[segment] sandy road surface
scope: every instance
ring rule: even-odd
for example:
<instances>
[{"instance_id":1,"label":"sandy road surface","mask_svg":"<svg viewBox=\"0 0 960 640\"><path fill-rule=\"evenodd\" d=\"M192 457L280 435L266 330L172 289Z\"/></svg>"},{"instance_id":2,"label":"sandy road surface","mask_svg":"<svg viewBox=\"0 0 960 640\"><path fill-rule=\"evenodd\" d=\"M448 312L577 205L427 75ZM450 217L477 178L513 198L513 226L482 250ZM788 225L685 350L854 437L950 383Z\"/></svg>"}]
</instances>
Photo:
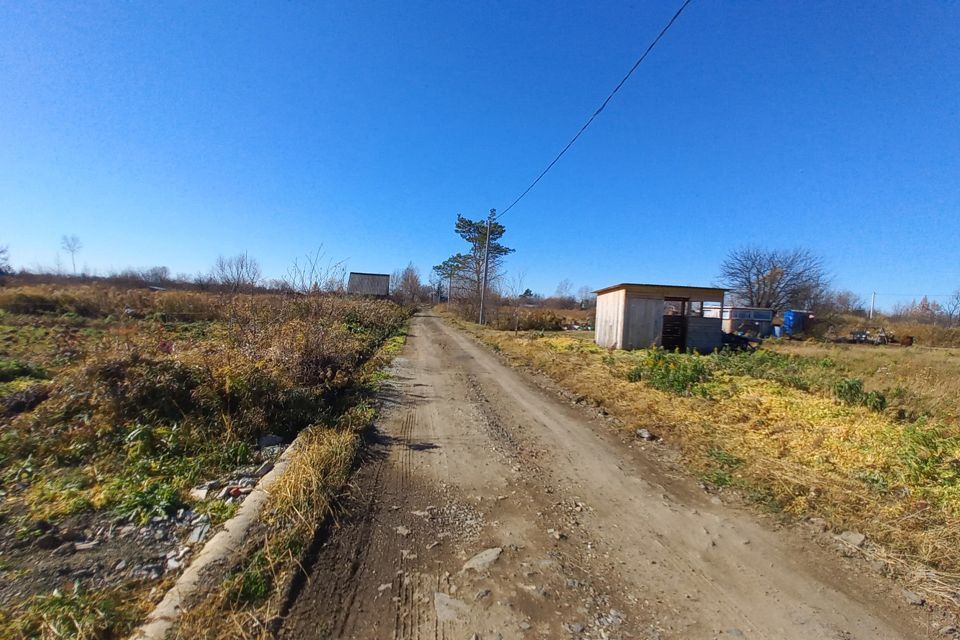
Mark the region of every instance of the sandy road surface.
<instances>
[{"instance_id":1,"label":"sandy road surface","mask_svg":"<svg viewBox=\"0 0 960 640\"><path fill-rule=\"evenodd\" d=\"M721 503L648 447L627 446L601 416L560 400L439 319L428 314L415 317L406 350L395 362L385 410L367 460L355 476L345 512L309 563L310 578L290 608L281 635L286 638L508 639L513 638L628 638L871 639L935 637L936 622L902 601L895 586L858 570L856 563L812 542L812 534L778 529L748 511Z\"/></svg>"}]
</instances>

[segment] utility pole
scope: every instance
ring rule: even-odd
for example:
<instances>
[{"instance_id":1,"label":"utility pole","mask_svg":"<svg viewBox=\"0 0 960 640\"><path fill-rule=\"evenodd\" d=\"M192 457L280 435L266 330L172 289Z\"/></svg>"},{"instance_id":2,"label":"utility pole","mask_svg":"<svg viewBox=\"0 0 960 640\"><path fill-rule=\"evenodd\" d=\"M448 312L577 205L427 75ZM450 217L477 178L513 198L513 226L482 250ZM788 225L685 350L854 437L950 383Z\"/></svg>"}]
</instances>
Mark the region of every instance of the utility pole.
<instances>
[{"instance_id":1,"label":"utility pole","mask_svg":"<svg viewBox=\"0 0 960 640\"><path fill-rule=\"evenodd\" d=\"M875 290L872 294L870 312L869 317L871 321L872 319L873 321L875 309L876 294Z\"/></svg>"},{"instance_id":2,"label":"utility pole","mask_svg":"<svg viewBox=\"0 0 960 640\"><path fill-rule=\"evenodd\" d=\"M492 222L496 213L496 209L491 209L487 221L485 239L483 272L480 296L479 324L483 325L485 322L485 295L488 281L489 259L489 248Z\"/></svg>"}]
</instances>

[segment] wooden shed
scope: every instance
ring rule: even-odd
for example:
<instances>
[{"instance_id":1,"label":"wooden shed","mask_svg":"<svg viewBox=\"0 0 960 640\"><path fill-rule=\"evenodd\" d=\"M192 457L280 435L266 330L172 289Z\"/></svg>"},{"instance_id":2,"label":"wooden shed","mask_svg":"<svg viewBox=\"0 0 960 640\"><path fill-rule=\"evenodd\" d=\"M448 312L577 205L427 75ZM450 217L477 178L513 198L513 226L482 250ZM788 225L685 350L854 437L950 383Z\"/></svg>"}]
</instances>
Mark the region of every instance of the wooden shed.
<instances>
[{"instance_id":1,"label":"wooden shed","mask_svg":"<svg viewBox=\"0 0 960 640\"><path fill-rule=\"evenodd\" d=\"M385 298L389 296L389 274L383 274L356 272L350 272L348 277L347 294L381 298Z\"/></svg>"},{"instance_id":2,"label":"wooden shed","mask_svg":"<svg viewBox=\"0 0 960 640\"><path fill-rule=\"evenodd\" d=\"M595 334L597 344L606 348L629 349L657 346L669 350L695 350L706 354L722 345L721 313L715 317L704 316L704 305L722 306L726 289L718 288L622 283L597 290Z\"/></svg>"}]
</instances>

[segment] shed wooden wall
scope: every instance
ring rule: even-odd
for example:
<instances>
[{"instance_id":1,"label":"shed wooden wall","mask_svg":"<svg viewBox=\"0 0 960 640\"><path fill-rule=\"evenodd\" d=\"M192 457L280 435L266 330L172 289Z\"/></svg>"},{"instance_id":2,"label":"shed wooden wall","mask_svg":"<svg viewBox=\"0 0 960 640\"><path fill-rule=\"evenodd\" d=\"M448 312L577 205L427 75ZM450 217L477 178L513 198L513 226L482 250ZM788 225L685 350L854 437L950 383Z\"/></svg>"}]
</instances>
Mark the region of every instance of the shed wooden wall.
<instances>
[{"instance_id":1,"label":"shed wooden wall","mask_svg":"<svg viewBox=\"0 0 960 640\"><path fill-rule=\"evenodd\" d=\"M622 348L626 349L645 348L652 346L660 346L663 329L663 316L665 303L663 299L627 295L626 300L625 326L623 335Z\"/></svg>"},{"instance_id":2,"label":"shed wooden wall","mask_svg":"<svg viewBox=\"0 0 960 640\"><path fill-rule=\"evenodd\" d=\"M625 291L621 289L598 295L596 303L595 336L596 345L606 348L622 348Z\"/></svg>"},{"instance_id":3,"label":"shed wooden wall","mask_svg":"<svg viewBox=\"0 0 960 640\"><path fill-rule=\"evenodd\" d=\"M722 345L722 331L720 318L712 318L691 316L687 318L687 348L692 349L705 354L710 353Z\"/></svg>"},{"instance_id":4,"label":"shed wooden wall","mask_svg":"<svg viewBox=\"0 0 960 640\"><path fill-rule=\"evenodd\" d=\"M606 348L629 349L660 347L662 338L665 301L663 297L645 295L644 291L633 292L623 289L599 293L597 299L595 330L596 344ZM696 350L702 353L710 353L722 345L721 318L687 316L687 348Z\"/></svg>"}]
</instances>

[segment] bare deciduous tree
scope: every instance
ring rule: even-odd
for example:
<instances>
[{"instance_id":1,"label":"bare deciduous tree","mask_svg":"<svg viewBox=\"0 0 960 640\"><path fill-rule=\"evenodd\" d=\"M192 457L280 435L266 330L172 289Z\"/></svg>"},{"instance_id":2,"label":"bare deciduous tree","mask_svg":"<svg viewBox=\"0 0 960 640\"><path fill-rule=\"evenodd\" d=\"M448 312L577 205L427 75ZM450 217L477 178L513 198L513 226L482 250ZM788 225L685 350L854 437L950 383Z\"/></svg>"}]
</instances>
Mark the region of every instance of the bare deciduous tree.
<instances>
[{"instance_id":1,"label":"bare deciduous tree","mask_svg":"<svg viewBox=\"0 0 960 640\"><path fill-rule=\"evenodd\" d=\"M327 258L321 245L312 253L305 254L303 261L295 258L284 279L283 285L293 291L301 293L337 293L343 291L346 272L343 261L336 262Z\"/></svg>"},{"instance_id":2,"label":"bare deciduous tree","mask_svg":"<svg viewBox=\"0 0 960 640\"><path fill-rule=\"evenodd\" d=\"M808 308L815 306L827 291L829 280L822 260L806 249L782 250L769 250L752 247L747 247L731 251L721 265L720 282L730 289L736 303L756 307L770 308L777 312L790 307Z\"/></svg>"},{"instance_id":3,"label":"bare deciduous tree","mask_svg":"<svg viewBox=\"0 0 960 640\"><path fill-rule=\"evenodd\" d=\"M170 282L170 271L168 267L164 266L157 266L142 270L140 275L143 280L150 284L160 286Z\"/></svg>"},{"instance_id":4,"label":"bare deciduous tree","mask_svg":"<svg viewBox=\"0 0 960 640\"><path fill-rule=\"evenodd\" d=\"M0 246L0 276L5 275L12 273L12 269L9 260L9 250L7 246Z\"/></svg>"},{"instance_id":5,"label":"bare deciduous tree","mask_svg":"<svg viewBox=\"0 0 960 640\"><path fill-rule=\"evenodd\" d=\"M220 284L229 288L233 292L252 289L261 281L261 271L258 261L244 252L230 257L218 257L213 269L212 277Z\"/></svg>"},{"instance_id":6,"label":"bare deciduous tree","mask_svg":"<svg viewBox=\"0 0 960 640\"><path fill-rule=\"evenodd\" d=\"M199 272L192 278L192 282L199 290L204 291L209 290L215 283L214 276L210 273Z\"/></svg>"},{"instance_id":7,"label":"bare deciduous tree","mask_svg":"<svg viewBox=\"0 0 960 640\"><path fill-rule=\"evenodd\" d=\"M596 297L593 293L593 288L587 284L579 288L577 294L577 300L579 303L581 309L587 309L595 306L596 301Z\"/></svg>"},{"instance_id":8,"label":"bare deciduous tree","mask_svg":"<svg viewBox=\"0 0 960 640\"><path fill-rule=\"evenodd\" d=\"M393 273L391 277L391 295L397 301L403 304L411 305L416 304L421 301L421 296L423 292L423 287L418 269L411 262L402 270L398 270Z\"/></svg>"},{"instance_id":9,"label":"bare deciduous tree","mask_svg":"<svg viewBox=\"0 0 960 640\"><path fill-rule=\"evenodd\" d=\"M960 319L960 288L957 288L943 304L943 311L947 316L949 324L956 324Z\"/></svg>"},{"instance_id":10,"label":"bare deciduous tree","mask_svg":"<svg viewBox=\"0 0 960 640\"><path fill-rule=\"evenodd\" d=\"M82 244L78 236L74 235L69 235L71 236L63 235L61 241L61 248L70 254L71 258L73 275L76 275L75 255L82 249Z\"/></svg>"},{"instance_id":11,"label":"bare deciduous tree","mask_svg":"<svg viewBox=\"0 0 960 640\"><path fill-rule=\"evenodd\" d=\"M520 311L522 306L532 295L531 291L525 287L526 270L518 270L511 278L507 289L508 297L512 301L513 317L513 324L514 332L518 334Z\"/></svg>"}]
</instances>

